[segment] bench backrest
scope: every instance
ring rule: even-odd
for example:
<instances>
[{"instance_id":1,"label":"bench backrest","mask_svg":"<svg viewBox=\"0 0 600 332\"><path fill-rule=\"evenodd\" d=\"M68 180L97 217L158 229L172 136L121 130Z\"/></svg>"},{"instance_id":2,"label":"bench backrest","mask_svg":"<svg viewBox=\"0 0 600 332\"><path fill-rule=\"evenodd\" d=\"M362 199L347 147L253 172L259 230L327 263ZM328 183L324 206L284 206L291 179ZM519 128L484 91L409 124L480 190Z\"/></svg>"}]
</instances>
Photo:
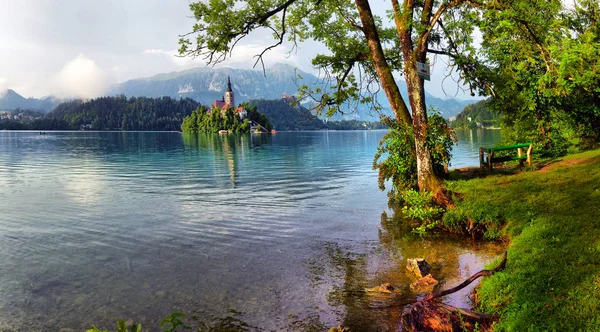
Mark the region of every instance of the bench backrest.
<instances>
[{"instance_id":1,"label":"bench backrest","mask_svg":"<svg viewBox=\"0 0 600 332\"><path fill-rule=\"evenodd\" d=\"M488 154L491 151L500 151L513 149L529 147L532 143L533 142L529 142L527 143L522 143L504 146L500 146L489 148L487 150Z\"/></svg>"}]
</instances>

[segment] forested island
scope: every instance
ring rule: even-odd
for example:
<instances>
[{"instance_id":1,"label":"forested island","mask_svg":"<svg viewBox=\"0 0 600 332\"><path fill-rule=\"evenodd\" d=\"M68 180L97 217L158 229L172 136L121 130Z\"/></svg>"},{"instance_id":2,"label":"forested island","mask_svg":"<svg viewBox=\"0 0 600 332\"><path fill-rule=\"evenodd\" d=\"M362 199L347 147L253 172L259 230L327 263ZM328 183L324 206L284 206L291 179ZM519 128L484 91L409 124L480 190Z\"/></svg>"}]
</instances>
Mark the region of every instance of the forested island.
<instances>
[{"instance_id":1,"label":"forested island","mask_svg":"<svg viewBox=\"0 0 600 332\"><path fill-rule=\"evenodd\" d=\"M250 131L253 127L260 132L262 127L267 131L271 132L272 128L271 122L265 115L258 112L255 107L249 107L243 104L242 108L246 112L244 116L240 116L233 107L229 107L223 110L215 107L208 109L202 106L193 111L189 116L185 117L181 125L181 131L186 132L198 133L201 132L209 132L216 133L222 130L239 133L245 133Z\"/></svg>"}]
</instances>

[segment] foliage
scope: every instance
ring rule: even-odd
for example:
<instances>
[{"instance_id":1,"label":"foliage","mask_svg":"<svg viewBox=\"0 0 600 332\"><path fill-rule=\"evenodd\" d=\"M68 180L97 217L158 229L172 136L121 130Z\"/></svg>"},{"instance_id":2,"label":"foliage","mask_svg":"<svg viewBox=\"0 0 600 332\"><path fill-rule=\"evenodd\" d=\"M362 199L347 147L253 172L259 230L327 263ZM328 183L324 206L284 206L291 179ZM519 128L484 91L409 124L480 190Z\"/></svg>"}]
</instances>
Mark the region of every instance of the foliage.
<instances>
[{"instance_id":1,"label":"foliage","mask_svg":"<svg viewBox=\"0 0 600 332\"><path fill-rule=\"evenodd\" d=\"M191 99L184 99L176 100L169 97L155 98L137 97L127 98L123 95L115 97L102 97L85 101L77 100L60 104L52 111L47 114L49 121L61 121L68 123L69 128L58 128L62 129L79 129L87 124L93 130L166 130L171 131L180 129L182 119L194 110L199 104Z\"/></svg>"},{"instance_id":2,"label":"foliage","mask_svg":"<svg viewBox=\"0 0 600 332\"><path fill-rule=\"evenodd\" d=\"M199 107L183 120L181 127L181 131L194 133L203 132L209 132L216 133L222 130L226 130L234 132L250 132L250 121L261 125L270 131L272 126L268 118L263 114L257 112L255 107L245 107L247 112L247 118L242 120L235 112L233 108L228 108L222 115L222 110L218 108L213 108L208 111L204 107Z\"/></svg>"},{"instance_id":3,"label":"foliage","mask_svg":"<svg viewBox=\"0 0 600 332\"><path fill-rule=\"evenodd\" d=\"M116 322L117 326L117 332L141 332L142 328L140 323L136 324L134 324L130 327L127 327L127 324L125 320L120 320ZM97 326L92 326L92 328L87 330L86 332L108 332L108 330L101 330L96 327Z\"/></svg>"},{"instance_id":4,"label":"foliage","mask_svg":"<svg viewBox=\"0 0 600 332\"><path fill-rule=\"evenodd\" d=\"M543 171L523 172L512 175L503 174L468 180L454 180L449 182L449 189L464 195L463 199L457 202L457 210L483 223L488 223L492 231L510 237L507 269L483 280L477 298L480 309L488 313L500 315L500 320L494 328L499 331L526 331L530 330L581 331L597 330L600 320L597 314L600 310L600 243L597 238L600 231L600 209L597 204L589 204L600 200L600 150L596 149L555 160ZM462 227L469 228L468 219L464 218Z\"/></svg>"},{"instance_id":5,"label":"foliage","mask_svg":"<svg viewBox=\"0 0 600 332\"><path fill-rule=\"evenodd\" d=\"M185 324L180 318L185 319L186 315L178 312L174 312L169 316L168 316L160 322L160 326L169 325L163 332L174 332L180 327L184 329L188 330L191 328Z\"/></svg>"},{"instance_id":6,"label":"foliage","mask_svg":"<svg viewBox=\"0 0 600 332\"><path fill-rule=\"evenodd\" d=\"M508 143L531 141L536 143L536 152L544 152L548 156L564 155L573 143L583 148L595 147L600 141L600 31L598 27L600 4L596 1L576 1L574 10L565 9L559 0L545 1L517 1L500 5L497 10L486 11L479 25L483 35L482 51L490 70L488 81L494 88L489 106L503 115L503 128L507 129Z\"/></svg>"},{"instance_id":7,"label":"foliage","mask_svg":"<svg viewBox=\"0 0 600 332\"><path fill-rule=\"evenodd\" d=\"M408 189L401 193L404 204L402 208L402 212L405 217L411 220L418 221L420 224L412 230L422 236L437 226L439 222L439 218L444 210L433 203L433 194L428 192L419 192L412 189Z\"/></svg>"},{"instance_id":8,"label":"foliage","mask_svg":"<svg viewBox=\"0 0 600 332\"><path fill-rule=\"evenodd\" d=\"M248 119L253 122L260 126L264 127L267 131L271 131L273 129L273 125L271 124L270 120L266 115L262 113L257 110L257 107L253 107L246 104L242 105L247 109L248 115Z\"/></svg>"},{"instance_id":9,"label":"foliage","mask_svg":"<svg viewBox=\"0 0 600 332\"><path fill-rule=\"evenodd\" d=\"M377 152L374 158L373 169L378 170L378 182L380 190L386 190L386 181L391 180L391 189L388 193L389 203L396 204L404 203L403 193L410 189L417 189L417 165L414 142L411 129L389 118L384 118L382 122L391 128L384 136L377 147ZM437 175L443 178L446 174L451 156L452 144L458 140L453 130L449 128L445 119L438 114L430 114L427 132L426 145L431 155L434 164L433 168Z\"/></svg>"}]
</instances>

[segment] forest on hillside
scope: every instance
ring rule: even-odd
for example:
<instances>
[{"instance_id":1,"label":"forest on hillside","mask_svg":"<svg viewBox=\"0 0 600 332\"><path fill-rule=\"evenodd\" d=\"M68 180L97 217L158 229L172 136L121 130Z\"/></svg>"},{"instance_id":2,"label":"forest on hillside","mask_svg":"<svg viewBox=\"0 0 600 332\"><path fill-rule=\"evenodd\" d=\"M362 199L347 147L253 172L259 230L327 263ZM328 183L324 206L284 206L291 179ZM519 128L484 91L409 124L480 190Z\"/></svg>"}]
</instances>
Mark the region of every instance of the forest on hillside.
<instances>
[{"instance_id":1,"label":"forest on hillside","mask_svg":"<svg viewBox=\"0 0 600 332\"><path fill-rule=\"evenodd\" d=\"M155 98L119 96L115 97L102 97L85 101L77 100L60 104L48 114L47 118L62 121L69 127L56 129L62 129L117 130L180 130L183 119L199 106L197 102L188 98L179 100L168 97Z\"/></svg>"},{"instance_id":2,"label":"forest on hillside","mask_svg":"<svg viewBox=\"0 0 600 332\"><path fill-rule=\"evenodd\" d=\"M468 105L456 116L454 120L450 121L450 126L459 129L472 129L484 127L487 128L493 127L494 128L500 128L500 123L501 115L497 112L489 107L489 100L485 99L473 104Z\"/></svg>"}]
</instances>

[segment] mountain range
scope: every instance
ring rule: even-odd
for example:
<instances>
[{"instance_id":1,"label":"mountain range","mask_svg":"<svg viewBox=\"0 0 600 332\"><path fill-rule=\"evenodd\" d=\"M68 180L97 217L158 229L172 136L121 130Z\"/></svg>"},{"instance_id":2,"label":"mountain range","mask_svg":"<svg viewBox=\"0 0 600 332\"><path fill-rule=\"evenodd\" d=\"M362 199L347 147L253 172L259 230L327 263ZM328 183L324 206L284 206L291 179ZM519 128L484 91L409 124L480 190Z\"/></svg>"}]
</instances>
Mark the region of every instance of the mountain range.
<instances>
[{"instance_id":1,"label":"mountain range","mask_svg":"<svg viewBox=\"0 0 600 332\"><path fill-rule=\"evenodd\" d=\"M40 98L26 98L22 96L13 90L8 89L5 91L0 93L0 110L14 110L18 108L26 110L33 110L47 112L53 109L59 104L64 101L58 98L51 96Z\"/></svg>"},{"instance_id":2,"label":"mountain range","mask_svg":"<svg viewBox=\"0 0 600 332\"><path fill-rule=\"evenodd\" d=\"M128 97L157 97L168 96L174 98L191 98L204 105L211 105L214 101L222 98L227 86L227 78L231 79L236 104L257 99L281 99L283 95L296 95L299 86L306 85L315 88L327 89L323 80L309 73L297 71L291 66L283 64L278 64L264 71L243 69L202 67L176 72L160 74L151 77L135 79L112 85L105 94L109 96L124 95ZM8 90L6 94L0 98L0 109L28 108L48 111L55 107L60 101L56 98L48 97L42 99L24 98L12 90ZM477 102L473 100L441 99L426 93L427 106L438 108L444 117L456 116L465 106ZM361 105L351 112L345 111L343 115L338 115L333 119L352 119L370 121L378 120L378 115L370 111L367 105ZM377 97L382 105L384 113L390 114L391 110L382 90ZM407 92L404 84L400 84L402 94L407 99Z\"/></svg>"}]
</instances>

